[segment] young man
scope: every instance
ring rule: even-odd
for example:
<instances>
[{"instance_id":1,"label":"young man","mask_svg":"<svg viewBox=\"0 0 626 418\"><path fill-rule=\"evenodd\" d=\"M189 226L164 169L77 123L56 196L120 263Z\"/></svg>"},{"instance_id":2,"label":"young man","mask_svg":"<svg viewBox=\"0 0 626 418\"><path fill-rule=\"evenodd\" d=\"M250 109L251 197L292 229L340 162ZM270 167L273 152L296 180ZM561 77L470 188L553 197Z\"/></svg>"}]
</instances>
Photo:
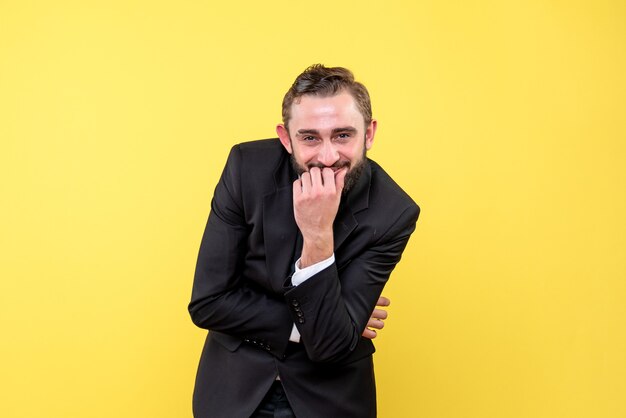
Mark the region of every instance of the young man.
<instances>
[{"instance_id":1,"label":"young man","mask_svg":"<svg viewBox=\"0 0 626 418\"><path fill-rule=\"evenodd\" d=\"M278 138L245 143L233 147L213 197L211 211L201 245L189 310L195 325L210 330L200 361L194 394L194 413L196 417L296 416L300 418L317 417L376 417L376 397L372 357L375 332L365 327L382 327L375 306L388 278L401 256L419 216L419 206L374 162L365 157L373 143L377 125L372 115L368 91L347 69L314 65L299 75L283 100L283 124L277 125Z\"/></svg>"}]
</instances>

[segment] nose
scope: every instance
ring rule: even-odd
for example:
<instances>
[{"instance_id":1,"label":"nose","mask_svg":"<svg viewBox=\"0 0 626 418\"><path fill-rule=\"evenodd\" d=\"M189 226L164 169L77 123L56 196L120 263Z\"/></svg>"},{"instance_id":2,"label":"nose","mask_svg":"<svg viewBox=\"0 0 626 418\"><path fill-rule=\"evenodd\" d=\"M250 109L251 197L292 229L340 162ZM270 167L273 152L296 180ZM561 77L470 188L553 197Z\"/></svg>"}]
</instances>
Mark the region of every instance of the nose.
<instances>
[{"instance_id":1,"label":"nose","mask_svg":"<svg viewBox=\"0 0 626 418\"><path fill-rule=\"evenodd\" d=\"M339 154L334 145L330 142L324 142L320 151L318 155L318 159L319 163L329 167L336 163L339 159Z\"/></svg>"}]
</instances>

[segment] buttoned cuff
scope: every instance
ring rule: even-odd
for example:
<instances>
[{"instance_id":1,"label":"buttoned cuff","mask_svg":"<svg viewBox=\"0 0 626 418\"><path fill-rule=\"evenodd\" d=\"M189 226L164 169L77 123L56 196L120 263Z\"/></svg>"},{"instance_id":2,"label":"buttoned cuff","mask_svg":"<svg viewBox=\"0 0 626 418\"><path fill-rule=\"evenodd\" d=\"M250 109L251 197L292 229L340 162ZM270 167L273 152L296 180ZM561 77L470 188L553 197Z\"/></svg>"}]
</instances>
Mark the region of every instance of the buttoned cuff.
<instances>
[{"instance_id":1,"label":"buttoned cuff","mask_svg":"<svg viewBox=\"0 0 626 418\"><path fill-rule=\"evenodd\" d=\"M295 270L291 278L291 283L293 286L297 286L303 283L311 277L333 264L335 260L334 253L329 258L300 270L300 259L297 260L295 264ZM293 325L289 341L299 343L301 336L295 324Z\"/></svg>"}]
</instances>

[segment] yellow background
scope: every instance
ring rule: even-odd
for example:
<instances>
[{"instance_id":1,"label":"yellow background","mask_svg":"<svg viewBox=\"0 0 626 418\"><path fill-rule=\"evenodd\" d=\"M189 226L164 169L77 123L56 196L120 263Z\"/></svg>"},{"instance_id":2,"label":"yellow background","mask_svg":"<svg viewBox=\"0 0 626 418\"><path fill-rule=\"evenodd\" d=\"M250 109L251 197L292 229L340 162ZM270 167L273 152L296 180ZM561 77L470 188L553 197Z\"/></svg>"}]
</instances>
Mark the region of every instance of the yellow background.
<instances>
[{"instance_id":1,"label":"yellow background","mask_svg":"<svg viewBox=\"0 0 626 418\"><path fill-rule=\"evenodd\" d=\"M316 62L349 67L369 87L380 128L370 156L382 164L422 207L421 219L402 260L385 292L393 301L387 326L377 342L376 360L380 418L626 417L626 260L626 4L622 1L268 1L264 2L138 1L0 1L0 417L190 417L193 381L205 332L192 326L187 313L196 256L213 189L232 143L273 136L283 94L304 67Z\"/></svg>"}]
</instances>

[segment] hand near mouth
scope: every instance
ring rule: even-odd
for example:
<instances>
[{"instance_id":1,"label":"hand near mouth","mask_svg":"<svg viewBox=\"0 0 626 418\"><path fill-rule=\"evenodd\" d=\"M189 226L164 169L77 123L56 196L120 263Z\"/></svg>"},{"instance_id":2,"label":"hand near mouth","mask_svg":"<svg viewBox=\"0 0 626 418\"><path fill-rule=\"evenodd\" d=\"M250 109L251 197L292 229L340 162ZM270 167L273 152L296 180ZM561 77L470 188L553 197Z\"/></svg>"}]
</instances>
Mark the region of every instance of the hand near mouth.
<instances>
[{"instance_id":1,"label":"hand near mouth","mask_svg":"<svg viewBox=\"0 0 626 418\"><path fill-rule=\"evenodd\" d=\"M345 177L348 171L346 167L340 168L336 171L328 167L322 169L313 166L308 172L304 172L293 184L293 200L295 220L303 236L303 248L300 260L300 268L304 268L330 257L333 253L333 223L336 216L344 185Z\"/></svg>"}]
</instances>

